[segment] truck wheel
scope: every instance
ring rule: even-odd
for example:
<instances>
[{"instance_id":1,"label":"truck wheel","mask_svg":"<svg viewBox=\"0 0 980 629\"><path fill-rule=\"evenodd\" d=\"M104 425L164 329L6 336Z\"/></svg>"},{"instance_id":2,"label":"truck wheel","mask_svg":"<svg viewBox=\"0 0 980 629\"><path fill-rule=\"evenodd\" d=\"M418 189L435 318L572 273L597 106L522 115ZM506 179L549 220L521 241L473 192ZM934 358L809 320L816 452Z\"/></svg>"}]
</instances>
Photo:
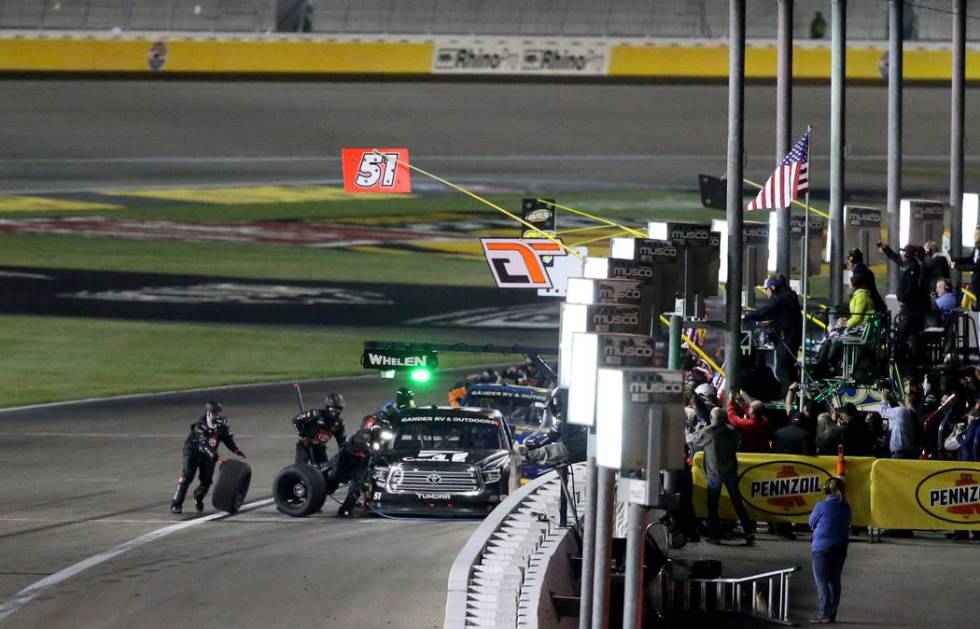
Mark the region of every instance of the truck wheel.
<instances>
[{"instance_id":1,"label":"truck wheel","mask_svg":"<svg viewBox=\"0 0 980 629\"><path fill-rule=\"evenodd\" d=\"M236 459L228 459L221 466L219 476L212 495L212 504L216 509L230 513L236 513L244 502L251 481L251 467L246 463Z\"/></svg>"},{"instance_id":2,"label":"truck wheel","mask_svg":"<svg viewBox=\"0 0 980 629\"><path fill-rule=\"evenodd\" d=\"M326 485L322 472L311 465L304 464L287 466L281 470L274 481L273 494L278 510L293 517L304 517L321 508L326 498Z\"/></svg>"}]
</instances>

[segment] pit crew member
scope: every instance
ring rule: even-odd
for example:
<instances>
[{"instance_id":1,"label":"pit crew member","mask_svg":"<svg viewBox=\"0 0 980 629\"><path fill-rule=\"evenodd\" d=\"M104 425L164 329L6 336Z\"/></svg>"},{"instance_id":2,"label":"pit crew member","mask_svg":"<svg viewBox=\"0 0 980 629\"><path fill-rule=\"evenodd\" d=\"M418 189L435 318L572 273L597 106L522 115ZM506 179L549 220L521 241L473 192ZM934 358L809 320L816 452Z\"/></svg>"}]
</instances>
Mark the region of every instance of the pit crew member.
<instances>
[{"instance_id":1,"label":"pit crew member","mask_svg":"<svg viewBox=\"0 0 980 629\"><path fill-rule=\"evenodd\" d=\"M345 400L340 393L333 392L327 395L322 409L313 409L297 414L293 419L293 424L299 438L296 444L295 453L295 461L296 465L308 463L317 466L324 466L327 462L326 447L331 438L335 438L339 448L346 444L345 425L341 415L345 406Z\"/></svg>"},{"instance_id":2,"label":"pit crew member","mask_svg":"<svg viewBox=\"0 0 980 629\"><path fill-rule=\"evenodd\" d=\"M212 400L205 405L205 414L191 425L189 434L183 446L183 468L171 506L171 513L182 514L182 505L189 487L195 475L199 474L199 483L194 492L195 504L197 512L202 512L204 508L204 499L212 483L215 464L218 460L218 446L223 442L230 451L244 458L245 454L237 446L227 418L222 413L222 405L216 401Z\"/></svg>"}]
</instances>

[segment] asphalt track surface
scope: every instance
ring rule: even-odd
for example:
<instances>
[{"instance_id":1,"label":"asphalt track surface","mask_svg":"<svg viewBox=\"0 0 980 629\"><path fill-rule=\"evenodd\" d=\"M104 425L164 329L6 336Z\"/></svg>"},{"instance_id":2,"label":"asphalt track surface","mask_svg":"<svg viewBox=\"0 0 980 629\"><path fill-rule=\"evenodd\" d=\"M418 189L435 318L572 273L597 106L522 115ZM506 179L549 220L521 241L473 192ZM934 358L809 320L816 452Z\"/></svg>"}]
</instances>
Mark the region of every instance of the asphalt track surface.
<instances>
[{"instance_id":1,"label":"asphalt track surface","mask_svg":"<svg viewBox=\"0 0 980 629\"><path fill-rule=\"evenodd\" d=\"M7 627L287 627L442 627L449 566L477 524L474 520L393 521L372 517L337 519L335 502L328 500L322 512L303 519L286 517L269 504L229 517L202 522L132 549L64 580L10 613L3 605L28 586L118 545L180 522L198 519L189 495L183 517L169 514L169 503L180 468L180 449L190 423L198 417L209 395L223 402L237 440L254 472L247 503L271 497L272 480L279 469L292 461L295 440L290 421L298 406L291 386L287 383L74 404L0 413L0 595L0 625ZM351 425L390 396L395 383L370 376L338 382L304 384L305 398L319 404L328 390L341 390L349 401L345 416ZM450 383L446 374L430 388L432 399L419 391L419 401L442 401ZM209 497L204 516L214 513Z\"/></svg>"},{"instance_id":2,"label":"asphalt track surface","mask_svg":"<svg viewBox=\"0 0 980 629\"><path fill-rule=\"evenodd\" d=\"M726 86L598 85L499 83L306 83L107 81L6 81L0 84L0 192L94 190L109 187L334 181L339 177L339 150L346 146L409 146L418 164L454 180L537 191L661 186L692 188L696 172L723 173L725 164L727 93ZM437 627L442 625L448 567L476 524L472 522L337 520L328 502L324 512L306 519L286 518L266 504L235 516L204 521L141 545L58 582L19 607L1 607L3 627L177 627L249 627L292 626ZM209 394L205 391L0 413L0 607L33 584L120 545L197 516L172 517L167 508L179 470L181 442ZM290 386L283 384L218 391L254 472L250 501L268 497L275 472L292 459L293 441L289 419L296 409ZM905 92L906 190L943 191L948 184L948 90L910 86ZM850 89L848 185L884 194L886 91L883 85ZM751 86L746 95L747 175L763 180L773 161L774 87ZM815 123L813 186L825 186L829 92L827 86L805 86L794 93L796 128ZM348 417L357 418L391 394L392 383L370 378L336 384L349 399ZM307 399L321 399L328 386L308 386ZM969 89L966 111L976 110L977 88ZM978 153L968 148L968 168L977 169ZM978 136L976 118L967 120L967 135ZM432 389L440 400L449 383L437 382Z\"/></svg>"},{"instance_id":3,"label":"asphalt track surface","mask_svg":"<svg viewBox=\"0 0 980 629\"><path fill-rule=\"evenodd\" d=\"M9 80L0 82L0 191L39 192L151 185L209 185L234 183L338 181L341 147L408 147L416 164L452 180L544 193L586 189L654 187L696 188L696 173L723 174L727 160L727 85L601 84L490 82L455 83L110 81ZM903 181L905 196L948 193L950 89L909 85L904 90ZM848 189L883 199L886 187L887 88L882 84L850 86L847 93ZM745 177L764 181L775 162L775 87L771 85L748 85L745 96ZM828 179L830 86L801 84L794 89L794 136L813 124L811 187L825 190ZM970 87L966 97L966 136L980 137L980 121L969 113L980 109L980 87ZM976 180L980 151L967 144L968 190L980 186Z\"/></svg>"}]
</instances>

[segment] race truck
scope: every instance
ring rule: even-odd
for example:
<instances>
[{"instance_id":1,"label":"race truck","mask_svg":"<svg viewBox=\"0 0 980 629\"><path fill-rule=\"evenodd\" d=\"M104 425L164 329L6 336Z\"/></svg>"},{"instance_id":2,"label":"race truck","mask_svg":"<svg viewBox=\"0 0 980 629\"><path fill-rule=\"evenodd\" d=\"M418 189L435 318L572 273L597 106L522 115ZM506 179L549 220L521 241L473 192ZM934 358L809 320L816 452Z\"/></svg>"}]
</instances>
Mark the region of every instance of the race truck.
<instances>
[{"instance_id":1,"label":"race truck","mask_svg":"<svg viewBox=\"0 0 980 629\"><path fill-rule=\"evenodd\" d=\"M517 442L523 444L531 449L544 445L555 436L550 432L555 422L547 407L551 393L549 389L527 386L485 383L471 384L461 402L464 406L492 409L500 412ZM538 476L549 469L547 465L526 461L520 464L520 482L525 482Z\"/></svg>"},{"instance_id":2,"label":"race truck","mask_svg":"<svg viewBox=\"0 0 980 629\"><path fill-rule=\"evenodd\" d=\"M490 409L444 406L428 406L410 410L399 415L392 424L393 437L376 457L370 473L370 486L366 496L373 509L385 514L408 514L482 516L488 513L515 488L518 479L516 442L500 412Z\"/></svg>"}]
</instances>

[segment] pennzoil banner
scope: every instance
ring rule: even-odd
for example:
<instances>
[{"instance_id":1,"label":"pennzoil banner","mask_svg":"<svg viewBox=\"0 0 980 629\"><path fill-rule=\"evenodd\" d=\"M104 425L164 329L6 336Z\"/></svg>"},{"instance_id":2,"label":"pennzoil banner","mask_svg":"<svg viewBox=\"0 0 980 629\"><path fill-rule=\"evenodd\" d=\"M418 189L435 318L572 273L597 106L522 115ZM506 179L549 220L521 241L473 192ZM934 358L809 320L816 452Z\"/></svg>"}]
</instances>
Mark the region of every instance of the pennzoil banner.
<instances>
[{"instance_id":1,"label":"pennzoil banner","mask_svg":"<svg viewBox=\"0 0 980 629\"><path fill-rule=\"evenodd\" d=\"M778 522L808 522L809 516L815 505L824 499L823 487L826 480L836 475L837 456L803 456L772 454L738 453L739 490L750 517L760 520ZM871 524L871 469L876 460L869 457L852 457L847 459L846 474L846 498L852 509L852 524L859 526ZM707 517L707 482L703 470L703 452L695 455L693 468L695 513L700 517ZM727 491L723 490L719 508L719 516L724 519L736 519Z\"/></svg>"},{"instance_id":2,"label":"pennzoil banner","mask_svg":"<svg viewBox=\"0 0 980 629\"><path fill-rule=\"evenodd\" d=\"M880 459L874 465L872 471L872 512L875 525L884 528L927 530L937 529L962 530L980 530L980 464L954 461L924 461Z\"/></svg>"}]
</instances>

